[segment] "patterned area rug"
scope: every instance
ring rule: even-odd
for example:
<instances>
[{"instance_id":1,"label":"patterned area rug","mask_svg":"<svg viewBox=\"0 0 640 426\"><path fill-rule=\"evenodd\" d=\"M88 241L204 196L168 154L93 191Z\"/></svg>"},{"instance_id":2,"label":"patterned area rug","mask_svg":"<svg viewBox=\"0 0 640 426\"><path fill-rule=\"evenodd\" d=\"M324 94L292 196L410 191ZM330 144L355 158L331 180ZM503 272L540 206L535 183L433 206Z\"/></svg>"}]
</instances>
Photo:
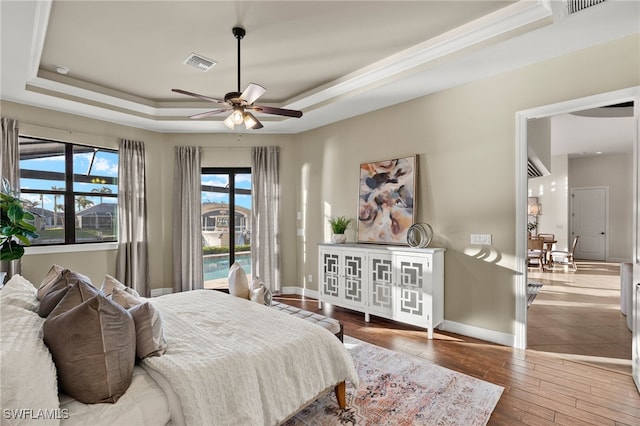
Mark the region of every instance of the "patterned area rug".
<instances>
[{"instance_id":1,"label":"patterned area rug","mask_svg":"<svg viewBox=\"0 0 640 426\"><path fill-rule=\"evenodd\" d=\"M353 357L360 381L357 389L347 383L347 407L344 411L338 407L333 391L320 398L297 414L285 424L286 426L337 425L459 425L469 426L486 424L503 391L502 387L438 366L420 358L392 351L346 336L345 345Z\"/></svg>"}]
</instances>

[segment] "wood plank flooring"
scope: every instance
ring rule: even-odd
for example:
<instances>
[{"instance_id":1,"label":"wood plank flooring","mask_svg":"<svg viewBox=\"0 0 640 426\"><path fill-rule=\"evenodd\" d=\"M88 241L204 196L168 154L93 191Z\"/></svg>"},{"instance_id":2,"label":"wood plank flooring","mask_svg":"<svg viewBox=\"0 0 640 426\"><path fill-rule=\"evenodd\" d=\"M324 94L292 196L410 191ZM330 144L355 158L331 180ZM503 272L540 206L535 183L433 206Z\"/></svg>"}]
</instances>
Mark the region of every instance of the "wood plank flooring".
<instances>
[{"instance_id":1,"label":"wood plank flooring","mask_svg":"<svg viewBox=\"0 0 640 426\"><path fill-rule=\"evenodd\" d=\"M620 267L618 263L587 261L577 261L578 268L576 272L566 270L562 266L541 273L536 269L529 269L528 280L542 283L543 287L528 311L528 348L538 351L560 353L570 355L572 359L596 364L602 367L611 368L624 373L631 374L632 337L625 318L620 309Z\"/></svg>"},{"instance_id":2,"label":"wood plank flooring","mask_svg":"<svg viewBox=\"0 0 640 426\"><path fill-rule=\"evenodd\" d=\"M278 301L335 318L343 322L345 334L393 350L421 357L441 366L485 380L504 387L504 392L489 421L488 425L640 425L640 396L630 375L567 359L561 354L528 350L524 351L450 333L436 330L433 340L427 340L426 330L373 316L370 323L365 323L363 314L326 304L320 310L315 299L284 295L274 297Z\"/></svg>"}]
</instances>

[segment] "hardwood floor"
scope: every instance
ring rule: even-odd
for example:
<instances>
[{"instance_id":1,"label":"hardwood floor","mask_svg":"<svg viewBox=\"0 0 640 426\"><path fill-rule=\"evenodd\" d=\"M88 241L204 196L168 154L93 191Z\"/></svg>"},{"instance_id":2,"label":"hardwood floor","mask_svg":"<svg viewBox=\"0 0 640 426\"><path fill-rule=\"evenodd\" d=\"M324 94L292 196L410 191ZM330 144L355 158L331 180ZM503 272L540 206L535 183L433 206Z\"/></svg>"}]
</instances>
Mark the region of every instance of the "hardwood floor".
<instances>
[{"instance_id":1,"label":"hardwood floor","mask_svg":"<svg viewBox=\"0 0 640 426\"><path fill-rule=\"evenodd\" d=\"M566 272L565 268L561 267L541 273L534 269L529 270L529 281L543 282L543 287L528 311L528 348L539 351L565 354L573 359L591 363L631 375L632 334L627 325L626 318L620 311L620 268L618 263L579 261L577 271Z\"/></svg>"},{"instance_id":2,"label":"hardwood floor","mask_svg":"<svg viewBox=\"0 0 640 426\"><path fill-rule=\"evenodd\" d=\"M504 392L489 421L488 425L640 425L640 396L630 375L567 359L561 354L529 350L523 351L447 332L436 330L433 340L428 340L425 330L373 316L370 323L366 323L361 313L326 304L320 310L315 299L284 295L274 297L278 301L342 320L345 334L390 349L421 357L441 366L485 380L504 387Z\"/></svg>"}]
</instances>

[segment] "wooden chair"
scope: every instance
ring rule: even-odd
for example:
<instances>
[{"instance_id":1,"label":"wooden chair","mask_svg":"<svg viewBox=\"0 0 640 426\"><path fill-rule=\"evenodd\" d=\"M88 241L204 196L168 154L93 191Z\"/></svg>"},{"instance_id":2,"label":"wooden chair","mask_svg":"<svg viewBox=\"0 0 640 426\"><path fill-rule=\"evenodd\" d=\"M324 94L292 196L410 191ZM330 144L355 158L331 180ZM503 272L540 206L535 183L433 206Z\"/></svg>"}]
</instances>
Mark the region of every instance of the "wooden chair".
<instances>
[{"instance_id":1,"label":"wooden chair","mask_svg":"<svg viewBox=\"0 0 640 426\"><path fill-rule=\"evenodd\" d=\"M528 241L528 251L527 253L528 267L538 266L542 272L544 269L544 249L543 251L544 240L540 238L529 238Z\"/></svg>"},{"instance_id":2,"label":"wooden chair","mask_svg":"<svg viewBox=\"0 0 640 426\"><path fill-rule=\"evenodd\" d=\"M553 246L552 242L556 242L555 234L545 233L538 233L536 238L540 238L544 240L546 242L543 244L543 248L545 263L546 263L551 260L549 258L549 254L551 251Z\"/></svg>"},{"instance_id":3,"label":"wooden chair","mask_svg":"<svg viewBox=\"0 0 640 426\"><path fill-rule=\"evenodd\" d=\"M558 263L571 266L575 272L577 270L577 266L575 262L574 255L577 244L578 244L579 236L576 236L573 241L570 251L563 251L557 250L551 251L550 255L550 259L551 265L555 264L558 259Z\"/></svg>"}]
</instances>

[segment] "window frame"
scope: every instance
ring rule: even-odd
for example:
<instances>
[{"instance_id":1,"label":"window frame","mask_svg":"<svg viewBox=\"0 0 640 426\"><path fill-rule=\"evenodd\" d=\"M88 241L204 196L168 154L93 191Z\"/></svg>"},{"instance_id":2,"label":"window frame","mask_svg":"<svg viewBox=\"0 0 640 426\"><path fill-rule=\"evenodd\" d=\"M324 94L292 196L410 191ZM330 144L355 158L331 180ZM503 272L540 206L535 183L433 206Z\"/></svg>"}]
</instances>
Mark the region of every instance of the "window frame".
<instances>
[{"instance_id":1,"label":"window frame","mask_svg":"<svg viewBox=\"0 0 640 426\"><path fill-rule=\"evenodd\" d=\"M201 195L207 187L207 192L215 192L224 193L229 195L229 212L228 216L229 242L229 266L235 262L235 252L236 246L235 242L236 224L236 205L235 200L236 194L251 195L253 190L253 186L250 190L236 188L235 182L236 180L236 175L243 174L248 174L252 176L252 171L251 167L201 167L201 175L228 175L228 187L205 186L201 184Z\"/></svg>"},{"instance_id":2,"label":"window frame","mask_svg":"<svg viewBox=\"0 0 640 426\"><path fill-rule=\"evenodd\" d=\"M21 194L52 195L60 195L64 197L64 220L64 242L42 243L34 243L31 247L44 247L97 244L102 245L111 245L118 242L117 231L114 239L99 241L95 240L85 241L76 241L76 223L77 213L75 209L76 205L76 197L82 196L90 197L113 198L118 206L118 193L99 193L88 191L74 191L74 183L94 183L91 179L100 178L102 184L118 186L119 176L109 176L91 175L91 177L75 173L73 169L74 163L74 148L79 147L116 154L120 161L118 149L95 146L78 143L31 136L20 134L19 137L34 141L55 143L64 145L64 172L54 172L43 170L24 169L19 166L20 178L20 186L19 190ZM36 179L64 181L64 189L31 189L22 187L22 178L27 179ZM119 226L116 207L116 230ZM67 212L74 212L68 215Z\"/></svg>"}]
</instances>

